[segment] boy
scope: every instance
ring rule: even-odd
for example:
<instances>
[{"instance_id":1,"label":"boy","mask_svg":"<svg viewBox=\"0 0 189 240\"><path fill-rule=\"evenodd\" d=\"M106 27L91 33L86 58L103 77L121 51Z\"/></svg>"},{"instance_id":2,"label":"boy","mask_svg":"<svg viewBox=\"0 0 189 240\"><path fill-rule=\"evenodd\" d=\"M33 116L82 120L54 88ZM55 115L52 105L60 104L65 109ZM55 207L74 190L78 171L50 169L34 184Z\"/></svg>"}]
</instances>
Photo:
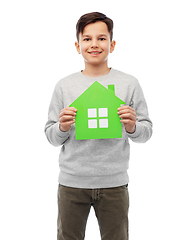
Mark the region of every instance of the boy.
<instances>
[{"instance_id":1,"label":"boy","mask_svg":"<svg viewBox=\"0 0 189 240\"><path fill-rule=\"evenodd\" d=\"M108 68L108 55L114 51L116 42L112 40L113 32L113 21L105 15L97 12L82 15L76 26L77 36L76 48L79 54L82 54L85 64L85 68L82 72L75 73L59 81L55 88L49 109L48 121L45 127L45 132L49 142L55 146L62 146L59 158L60 173L59 178L58 201L58 240L80 240L84 239L87 220L91 206L93 205L99 225L102 240L128 240L128 217L129 199L127 186L129 181L127 172L130 152L129 143L129 138L135 142L145 142L150 139L152 132L152 123L148 116L148 112L145 100L140 86L138 82L134 77L114 69ZM122 124L122 138L77 140L75 138L75 121L77 121L77 109L73 107L67 107L96 81L107 88L108 84L114 84L116 95L126 103L126 106L119 107L117 113Z\"/></svg>"}]
</instances>

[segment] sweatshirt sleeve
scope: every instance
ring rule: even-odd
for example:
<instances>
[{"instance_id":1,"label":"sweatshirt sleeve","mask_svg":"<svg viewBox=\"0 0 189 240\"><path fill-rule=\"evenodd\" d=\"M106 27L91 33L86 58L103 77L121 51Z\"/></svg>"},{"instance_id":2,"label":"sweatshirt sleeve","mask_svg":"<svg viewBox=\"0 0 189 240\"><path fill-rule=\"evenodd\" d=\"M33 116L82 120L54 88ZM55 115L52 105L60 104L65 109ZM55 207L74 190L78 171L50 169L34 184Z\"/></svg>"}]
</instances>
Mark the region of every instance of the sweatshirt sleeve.
<instances>
[{"instance_id":1,"label":"sweatshirt sleeve","mask_svg":"<svg viewBox=\"0 0 189 240\"><path fill-rule=\"evenodd\" d=\"M48 120L45 126L45 133L48 140L51 144L55 146L59 146L63 145L65 141L69 138L69 132L64 132L60 131L59 126L59 117L60 111L64 108L63 99L63 94L61 89L57 85L55 88L50 104L48 114Z\"/></svg>"},{"instance_id":2,"label":"sweatshirt sleeve","mask_svg":"<svg viewBox=\"0 0 189 240\"><path fill-rule=\"evenodd\" d=\"M134 90L130 106L135 109L137 115L136 128L135 132L131 134L129 133L127 133L129 138L134 142L143 143L147 142L151 137L152 135L152 122L149 117L147 105L145 100L143 92L140 85L137 80L136 86Z\"/></svg>"}]
</instances>

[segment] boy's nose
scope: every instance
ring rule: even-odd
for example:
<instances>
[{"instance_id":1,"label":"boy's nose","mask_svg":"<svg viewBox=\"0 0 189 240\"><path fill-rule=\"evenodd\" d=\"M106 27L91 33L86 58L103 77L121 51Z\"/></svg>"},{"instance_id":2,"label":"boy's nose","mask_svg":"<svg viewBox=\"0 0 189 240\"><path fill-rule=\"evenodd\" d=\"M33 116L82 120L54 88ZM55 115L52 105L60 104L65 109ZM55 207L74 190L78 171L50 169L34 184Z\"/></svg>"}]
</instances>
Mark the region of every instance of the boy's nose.
<instances>
[{"instance_id":1,"label":"boy's nose","mask_svg":"<svg viewBox=\"0 0 189 240\"><path fill-rule=\"evenodd\" d=\"M97 40L95 38L92 42L91 48L92 47L93 48L97 48L98 46Z\"/></svg>"}]
</instances>

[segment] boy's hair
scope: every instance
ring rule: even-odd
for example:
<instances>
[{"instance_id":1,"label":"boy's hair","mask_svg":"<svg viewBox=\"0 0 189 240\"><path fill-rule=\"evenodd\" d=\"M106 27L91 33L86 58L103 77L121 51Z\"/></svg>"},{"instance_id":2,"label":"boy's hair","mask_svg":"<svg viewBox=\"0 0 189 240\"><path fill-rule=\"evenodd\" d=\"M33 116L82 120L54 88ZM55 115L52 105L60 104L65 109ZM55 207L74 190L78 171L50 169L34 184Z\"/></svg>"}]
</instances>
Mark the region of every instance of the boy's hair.
<instances>
[{"instance_id":1,"label":"boy's hair","mask_svg":"<svg viewBox=\"0 0 189 240\"><path fill-rule=\"evenodd\" d=\"M83 31L85 27L86 26L91 23L94 23L98 21L101 21L107 24L108 30L110 34L110 39L112 42L113 36L113 21L104 14L97 12L90 12L92 13L88 13L81 16L76 25L76 36L79 43L79 34L82 33L83 35Z\"/></svg>"}]
</instances>

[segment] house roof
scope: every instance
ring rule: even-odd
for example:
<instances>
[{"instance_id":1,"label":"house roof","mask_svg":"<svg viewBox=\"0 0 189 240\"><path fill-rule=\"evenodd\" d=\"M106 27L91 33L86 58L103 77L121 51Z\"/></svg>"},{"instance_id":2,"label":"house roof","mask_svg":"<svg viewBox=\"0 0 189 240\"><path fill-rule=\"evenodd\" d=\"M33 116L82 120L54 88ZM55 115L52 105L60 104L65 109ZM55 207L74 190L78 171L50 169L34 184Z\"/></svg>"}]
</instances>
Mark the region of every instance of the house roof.
<instances>
[{"instance_id":1,"label":"house roof","mask_svg":"<svg viewBox=\"0 0 189 240\"><path fill-rule=\"evenodd\" d=\"M114 85L110 85L109 84L108 89L99 83L100 82L95 81L92 85L79 96L70 106L73 106L77 108L77 105L80 104L92 107L96 107L100 106L104 104L105 105L116 105L125 104L125 102L123 101L115 95L114 89Z\"/></svg>"}]
</instances>

